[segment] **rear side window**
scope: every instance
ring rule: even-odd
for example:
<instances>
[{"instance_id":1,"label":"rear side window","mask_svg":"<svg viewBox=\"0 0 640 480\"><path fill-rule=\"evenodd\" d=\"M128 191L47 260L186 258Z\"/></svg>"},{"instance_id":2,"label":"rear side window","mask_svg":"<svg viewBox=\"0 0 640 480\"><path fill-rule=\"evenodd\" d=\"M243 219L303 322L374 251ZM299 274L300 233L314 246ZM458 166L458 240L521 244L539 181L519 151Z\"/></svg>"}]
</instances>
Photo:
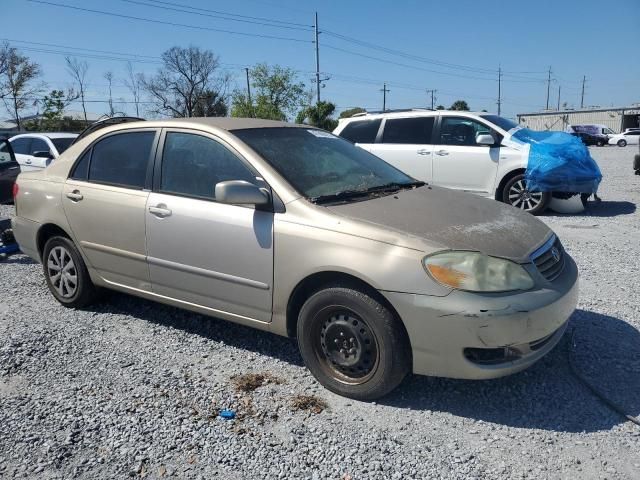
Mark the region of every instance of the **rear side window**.
<instances>
[{"instance_id":1,"label":"rear side window","mask_svg":"<svg viewBox=\"0 0 640 480\"><path fill-rule=\"evenodd\" d=\"M19 139L11 140L11 145L14 151L14 153L19 154L30 155L30 150L32 138L24 137Z\"/></svg>"},{"instance_id":2,"label":"rear side window","mask_svg":"<svg viewBox=\"0 0 640 480\"><path fill-rule=\"evenodd\" d=\"M70 178L77 180L81 180L86 181L88 177L89 164L91 156L91 149L88 149L77 162L71 175Z\"/></svg>"},{"instance_id":3,"label":"rear side window","mask_svg":"<svg viewBox=\"0 0 640 480\"><path fill-rule=\"evenodd\" d=\"M163 152L160 190L164 192L207 199L215 199L215 185L220 182L232 180L242 180L254 183L256 177L235 154L222 144L210 138L195 134L169 132L166 136Z\"/></svg>"},{"instance_id":4,"label":"rear side window","mask_svg":"<svg viewBox=\"0 0 640 480\"><path fill-rule=\"evenodd\" d=\"M115 134L107 137L94 145L89 168L89 181L139 189L144 187L147 169L149 163L155 132L147 131Z\"/></svg>"},{"instance_id":5,"label":"rear side window","mask_svg":"<svg viewBox=\"0 0 640 480\"><path fill-rule=\"evenodd\" d=\"M415 117L411 118L387 119L385 124L382 142L390 144L432 144L432 133L434 122L434 117Z\"/></svg>"},{"instance_id":6,"label":"rear side window","mask_svg":"<svg viewBox=\"0 0 640 480\"><path fill-rule=\"evenodd\" d=\"M339 136L340 136L355 143L374 143L378 132L381 121L379 118L374 120L367 120L355 121L348 123L344 129L340 132Z\"/></svg>"},{"instance_id":7,"label":"rear side window","mask_svg":"<svg viewBox=\"0 0 640 480\"><path fill-rule=\"evenodd\" d=\"M42 152L42 151L51 153L50 152L50 148L47 142L39 138L33 138L32 141L30 148L30 155L34 155L37 152Z\"/></svg>"},{"instance_id":8,"label":"rear side window","mask_svg":"<svg viewBox=\"0 0 640 480\"><path fill-rule=\"evenodd\" d=\"M72 143L74 139L74 138L69 137L66 137L62 138L55 138L51 139L51 140L59 154L62 154Z\"/></svg>"}]
</instances>

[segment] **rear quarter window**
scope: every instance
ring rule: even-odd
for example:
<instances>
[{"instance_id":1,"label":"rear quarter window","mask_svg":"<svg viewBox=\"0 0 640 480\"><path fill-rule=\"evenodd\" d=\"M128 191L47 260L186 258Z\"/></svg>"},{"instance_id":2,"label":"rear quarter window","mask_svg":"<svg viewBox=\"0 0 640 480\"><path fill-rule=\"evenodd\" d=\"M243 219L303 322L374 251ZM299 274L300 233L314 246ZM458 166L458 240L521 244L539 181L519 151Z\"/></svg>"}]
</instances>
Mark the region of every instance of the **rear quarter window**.
<instances>
[{"instance_id":1,"label":"rear quarter window","mask_svg":"<svg viewBox=\"0 0 640 480\"><path fill-rule=\"evenodd\" d=\"M381 123L381 119L374 119L370 120L361 120L349 122L339 134L343 138L349 140L354 143L374 143Z\"/></svg>"}]
</instances>

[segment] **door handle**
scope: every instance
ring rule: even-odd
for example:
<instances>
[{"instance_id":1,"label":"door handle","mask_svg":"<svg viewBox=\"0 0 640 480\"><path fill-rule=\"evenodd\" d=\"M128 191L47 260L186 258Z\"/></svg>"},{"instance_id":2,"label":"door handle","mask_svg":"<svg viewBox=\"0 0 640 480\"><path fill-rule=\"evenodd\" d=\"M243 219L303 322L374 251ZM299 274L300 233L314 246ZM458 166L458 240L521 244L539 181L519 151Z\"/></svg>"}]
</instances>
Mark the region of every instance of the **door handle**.
<instances>
[{"instance_id":1,"label":"door handle","mask_svg":"<svg viewBox=\"0 0 640 480\"><path fill-rule=\"evenodd\" d=\"M417 150L417 154L422 155L428 155L432 152L430 150L424 149L419 149L421 150Z\"/></svg>"},{"instance_id":2,"label":"door handle","mask_svg":"<svg viewBox=\"0 0 640 480\"><path fill-rule=\"evenodd\" d=\"M158 217L162 218L170 216L173 212L169 209L165 207L167 206L163 204L160 204L156 206L150 206L148 209L150 213Z\"/></svg>"},{"instance_id":3,"label":"door handle","mask_svg":"<svg viewBox=\"0 0 640 480\"><path fill-rule=\"evenodd\" d=\"M81 201L83 199L83 195L78 191L80 190L74 190L74 191L67 193L66 196L68 198L75 202Z\"/></svg>"},{"instance_id":4,"label":"door handle","mask_svg":"<svg viewBox=\"0 0 640 480\"><path fill-rule=\"evenodd\" d=\"M30 159L28 159L24 162L27 164L31 164L32 162L32 160Z\"/></svg>"},{"instance_id":5,"label":"door handle","mask_svg":"<svg viewBox=\"0 0 640 480\"><path fill-rule=\"evenodd\" d=\"M440 156L444 156L449 155L449 152L445 150L438 150L440 151L436 151L435 153Z\"/></svg>"}]
</instances>

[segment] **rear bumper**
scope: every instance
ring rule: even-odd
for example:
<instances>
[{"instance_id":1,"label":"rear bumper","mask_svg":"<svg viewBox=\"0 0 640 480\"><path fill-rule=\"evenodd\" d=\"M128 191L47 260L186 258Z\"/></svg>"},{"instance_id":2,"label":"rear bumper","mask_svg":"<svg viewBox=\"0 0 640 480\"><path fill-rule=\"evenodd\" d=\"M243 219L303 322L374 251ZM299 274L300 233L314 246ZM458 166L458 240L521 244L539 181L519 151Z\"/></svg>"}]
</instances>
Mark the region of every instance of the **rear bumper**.
<instances>
[{"instance_id":1,"label":"rear bumper","mask_svg":"<svg viewBox=\"0 0 640 480\"><path fill-rule=\"evenodd\" d=\"M390 292L382 292L396 309L405 324L412 347L414 374L470 379L489 379L515 373L528 367L548 353L560 340L567 326L567 322L576 306L578 298L578 272L574 261L567 255L567 261L563 273L546 288L510 295L485 295L456 291L445 297L437 297Z\"/></svg>"},{"instance_id":2,"label":"rear bumper","mask_svg":"<svg viewBox=\"0 0 640 480\"><path fill-rule=\"evenodd\" d=\"M12 217L12 227L14 235L21 251L36 261L40 262L40 257L37 246L37 235L41 225L40 223L18 216Z\"/></svg>"}]
</instances>

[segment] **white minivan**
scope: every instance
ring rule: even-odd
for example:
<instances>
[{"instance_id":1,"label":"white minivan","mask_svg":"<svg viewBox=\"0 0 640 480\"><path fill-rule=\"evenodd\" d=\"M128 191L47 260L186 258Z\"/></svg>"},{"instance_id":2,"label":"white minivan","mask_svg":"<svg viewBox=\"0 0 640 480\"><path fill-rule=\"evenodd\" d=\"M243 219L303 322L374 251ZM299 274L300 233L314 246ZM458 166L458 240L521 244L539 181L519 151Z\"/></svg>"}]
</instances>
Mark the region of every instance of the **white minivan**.
<instances>
[{"instance_id":1,"label":"white minivan","mask_svg":"<svg viewBox=\"0 0 640 480\"><path fill-rule=\"evenodd\" d=\"M551 192L531 192L526 187L524 176L528 161L528 149L519 142L511 140L510 130L518 127L517 123L490 113L440 110L436 111L414 109L379 113L363 113L341 120L333 133L351 141L383 159L417 179L441 186L466 191L499 200L534 214L540 213L546 209L552 197Z\"/></svg>"}]
</instances>

